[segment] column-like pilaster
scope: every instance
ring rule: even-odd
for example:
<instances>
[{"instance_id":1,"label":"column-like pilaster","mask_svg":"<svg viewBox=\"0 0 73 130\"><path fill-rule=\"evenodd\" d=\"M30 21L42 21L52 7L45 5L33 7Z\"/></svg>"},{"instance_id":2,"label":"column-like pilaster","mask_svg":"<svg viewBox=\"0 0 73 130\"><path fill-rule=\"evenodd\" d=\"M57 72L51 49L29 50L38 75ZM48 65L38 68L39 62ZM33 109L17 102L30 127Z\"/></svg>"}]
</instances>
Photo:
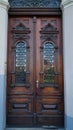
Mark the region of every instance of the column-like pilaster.
<instances>
[{"instance_id":1,"label":"column-like pilaster","mask_svg":"<svg viewBox=\"0 0 73 130\"><path fill-rule=\"evenodd\" d=\"M62 0L62 4L63 20L63 48L64 62L63 60L64 64L64 90L65 104L64 102L65 108L65 129L68 130L73 130L73 0Z\"/></svg>"},{"instance_id":2,"label":"column-like pilaster","mask_svg":"<svg viewBox=\"0 0 73 130\"><path fill-rule=\"evenodd\" d=\"M0 0L0 130L4 130L6 121L6 71L7 57L7 34L8 20L8 11L9 5L7 0Z\"/></svg>"}]
</instances>

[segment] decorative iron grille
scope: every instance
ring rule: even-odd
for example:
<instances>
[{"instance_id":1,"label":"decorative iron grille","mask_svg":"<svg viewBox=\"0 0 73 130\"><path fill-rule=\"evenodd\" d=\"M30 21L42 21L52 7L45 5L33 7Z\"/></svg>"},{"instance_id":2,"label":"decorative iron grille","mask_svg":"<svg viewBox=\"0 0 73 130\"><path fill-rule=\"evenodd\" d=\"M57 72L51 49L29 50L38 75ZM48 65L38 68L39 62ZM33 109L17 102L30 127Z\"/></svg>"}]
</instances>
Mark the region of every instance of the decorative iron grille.
<instances>
[{"instance_id":1,"label":"decorative iron grille","mask_svg":"<svg viewBox=\"0 0 73 130\"><path fill-rule=\"evenodd\" d=\"M17 42L16 49L16 83L25 83L26 81L26 44L23 42L19 42L18 44Z\"/></svg>"},{"instance_id":2,"label":"decorative iron grille","mask_svg":"<svg viewBox=\"0 0 73 130\"><path fill-rule=\"evenodd\" d=\"M61 0L9 0L10 6L13 8L60 8L60 4Z\"/></svg>"},{"instance_id":3,"label":"decorative iron grille","mask_svg":"<svg viewBox=\"0 0 73 130\"><path fill-rule=\"evenodd\" d=\"M52 43L48 42L45 44L44 45L44 53L43 51L44 55L44 82L54 83L54 45Z\"/></svg>"}]
</instances>

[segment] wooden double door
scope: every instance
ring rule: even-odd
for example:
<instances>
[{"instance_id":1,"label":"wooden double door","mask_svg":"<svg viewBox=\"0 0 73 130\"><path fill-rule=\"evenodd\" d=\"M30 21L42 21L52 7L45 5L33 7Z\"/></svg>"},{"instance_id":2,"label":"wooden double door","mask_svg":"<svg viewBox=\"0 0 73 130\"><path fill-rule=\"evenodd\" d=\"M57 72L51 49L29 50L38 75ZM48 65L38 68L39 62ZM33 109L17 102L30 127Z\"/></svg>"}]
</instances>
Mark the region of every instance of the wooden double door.
<instances>
[{"instance_id":1,"label":"wooden double door","mask_svg":"<svg viewBox=\"0 0 73 130\"><path fill-rule=\"evenodd\" d=\"M63 52L62 45L62 33L61 18L56 16L57 17L39 17L33 16L35 17L31 17L27 16L29 17L10 17L9 20L9 26L8 37L9 35L8 42L8 59L7 80L7 125L12 126L41 126L45 125L52 126L63 127L64 123L64 109L63 90L63 71L62 60L63 62L62 55L62 50Z\"/></svg>"}]
</instances>

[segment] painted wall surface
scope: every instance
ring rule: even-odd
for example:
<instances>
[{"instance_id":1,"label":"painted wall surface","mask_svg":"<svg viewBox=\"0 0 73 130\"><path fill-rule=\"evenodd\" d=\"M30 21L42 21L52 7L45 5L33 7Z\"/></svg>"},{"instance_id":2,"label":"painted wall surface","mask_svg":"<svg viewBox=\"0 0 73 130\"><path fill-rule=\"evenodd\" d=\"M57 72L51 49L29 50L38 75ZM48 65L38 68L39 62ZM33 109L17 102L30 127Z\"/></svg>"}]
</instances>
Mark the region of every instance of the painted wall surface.
<instances>
[{"instance_id":1,"label":"painted wall surface","mask_svg":"<svg viewBox=\"0 0 73 130\"><path fill-rule=\"evenodd\" d=\"M8 16L7 12L4 5L4 8L0 6L0 74L5 74L6 58L7 56L7 32L8 20Z\"/></svg>"},{"instance_id":2,"label":"painted wall surface","mask_svg":"<svg viewBox=\"0 0 73 130\"><path fill-rule=\"evenodd\" d=\"M8 0L0 0L0 1L4 2L2 1L8 2Z\"/></svg>"},{"instance_id":3,"label":"painted wall surface","mask_svg":"<svg viewBox=\"0 0 73 130\"><path fill-rule=\"evenodd\" d=\"M6 68L7 54L7 32L8 18L8 3L5 2L0 0L0 130L4 130L6 121L5 122L6 118Z\"/></svg>"},{"instance_id":4,"label":"painted wall surface","mask_svg":"<svg viewBox=\"0 0 73 130\"><path fill-rule=\"evenodd\" d=\"M5 92L6 87L4 86L6 86L6 82L4 81L6 81L5 77L6 79L5 75L0 75L0 130L4 130L3 129L5 126L6 119L5 115L6 111L6 90Z\"/></svg>"},{"instance_id":5,"label":"painted wall surface","mask_svg":"<svg viewBox=\"0 0 73 130\"><path fill-rule=\"evenodd\" d=\"M62 7L63 11L63 44L64 60L64 89L65 105L65 126L66 130L73 130L73 0L66 0L65 4L64 2L63 5L63 9Z\"/></svg>"}]
</instances>

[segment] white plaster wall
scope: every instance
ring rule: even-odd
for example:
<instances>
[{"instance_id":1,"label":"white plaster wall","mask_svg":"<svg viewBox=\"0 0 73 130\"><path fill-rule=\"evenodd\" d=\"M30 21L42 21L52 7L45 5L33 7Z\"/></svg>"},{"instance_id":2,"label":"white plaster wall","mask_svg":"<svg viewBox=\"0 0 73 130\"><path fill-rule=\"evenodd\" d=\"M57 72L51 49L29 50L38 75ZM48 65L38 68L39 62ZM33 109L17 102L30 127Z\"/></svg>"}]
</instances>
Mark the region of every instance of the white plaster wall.
<instances>
[{"instance_id":1,"label":"white plaster wall","mask_svg":"<svg viewBox=\"0 0 73 130\"><path fill-rule=\"evenodd\" d=\"M0 74L5 74L5 68L6 62L7 48L7 26L8 20L7 22L8 18L7 11L5 9L1 8L0 9Z\"/></svg>"},{"instance_id":2,"label":"white plaster wall","mask_svg":"<svg viewBox=\"0 0 73 130\"><path fill-rule=\"evenodd\" d=\"M8 1L8 0L0 0L1 1L9 2Z\"/></svg>"},{"instance_id":3,"label":"white plaster wall","mask_svg":"<svg viewBox=\"0 0 73 130\"><path fill-rule=\"evenodd\" d=\"M6 121L5 122L6 116L5 117L6 112L6 68L7 54L7 32L8 18L8 3L0 0L0 130L4 130Z\"/></svg>"},{"instance_id":4,"label":"white plaster wall","mask_svg":"<svg viewBox=\"0 0 73 130\"><path fill-rule=\"evenodd\" d=\"M65 104L65 126L66 130L73 130L73 0L66 0L62 1L66 3L62 3L63 5L62 9L63 11L63 44L64 60L64 88Z\"/></svg>"},{"instance_id":5,"label":"white plaster wall","mask_svg":"<svg viewBox=\"0 0 73 130\"><path fill-rule=\"evenodd\" d=\"M1 1L0 4L0 74L5 74L6 72L6 68L7 54L7 37L8 23L8 10L9 6L8 2L5 2L9 0L0 0Z\"/></svg>"},{"instance_id":6,"label":"white plaster wall","mask_svg":"<svg viewBox=\"0 0 73 130\"><path fill-rule=\"evenodd\" d=\"M2 1L8 2L8 0L4 0Z\"/></svg>"},{"instance_id":7,"label":"white plaster wall","mask_svg":"<svg viewBox=\"0 0 73 130\"><path fill-rule=\"evenodd\" d=\"M64 77L65 81L65 86L66 90L65 88L65 93L67 97L66 96L67 101L66 104L67 102L66 106L67 104L66 110L68 111L66 111L69 116L70 114L73 118L73 106L72 102L73 98L73 6L69 7L64 9L66 10L63 10L63 33L64 31L63 35L63 39L64 43L63 45L64 49L63 47L64 51L64 73L65 79Z\"/></svg>"},{"instance_id":8,"label":"white plaster wall","mask_svg":"<svg viewBox=\"0 0 73 130\"><path fill-rule=\"evenodd\" d=\"M62 0L62 2L68 1L66 0Z\"/></svg>"}]
</instances>

